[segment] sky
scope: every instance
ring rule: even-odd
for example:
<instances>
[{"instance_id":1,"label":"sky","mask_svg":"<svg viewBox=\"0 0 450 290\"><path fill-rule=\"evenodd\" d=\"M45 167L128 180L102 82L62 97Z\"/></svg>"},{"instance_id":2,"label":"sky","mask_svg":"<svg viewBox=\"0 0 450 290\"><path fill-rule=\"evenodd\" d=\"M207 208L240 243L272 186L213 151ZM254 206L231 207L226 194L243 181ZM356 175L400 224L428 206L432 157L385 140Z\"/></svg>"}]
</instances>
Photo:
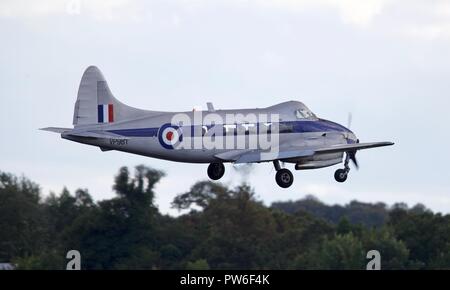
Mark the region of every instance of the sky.
<instances>
[{"instance_id":1,"label":"sky","mask_svg":"<svg viewBox=\"0 0 450 290\"><path fill-rule=\"evenodd\" d=\"M80 78L86 67L96 65L101 69L115 97L128 105L151 110L184 111L213 102L217 109L264 107L288 100L302 101L319 117L346 124L348 113L352 113L352 129L362 142L393 141L395 146L358 151L359 170L352 169L346 183L337 184L332 176L337 167L294 172L294 184L288 189L279 189L274 179L275 172L271 163L237 169L228 163L223 182L231 187L247 181L254 188L258 198L268 205L274 201L296 200L311 194L328 204L345 204L352 200L387 203L404 202L411 206L419 202L435 211L450 213L450 131L447 126L450 120L450 0L216 0L166 0L162 1L120 0L1 0L0 5L0 154L0 170L26 176L41 185L44 196L52 192L59 193L65 185L71 192L78 188L88 188L95 200L113 197L113 178L121 166L133 167L142 164L166 171L167 175L156 187L156 203L162 213L180 214L169 205L177 194L188 191L195 181L207 179L206 164L177 163L118 152L101 152L98 148L61 140L58 135L37 130L48 126L70 127Z\"/></svg>"}]
</instances>

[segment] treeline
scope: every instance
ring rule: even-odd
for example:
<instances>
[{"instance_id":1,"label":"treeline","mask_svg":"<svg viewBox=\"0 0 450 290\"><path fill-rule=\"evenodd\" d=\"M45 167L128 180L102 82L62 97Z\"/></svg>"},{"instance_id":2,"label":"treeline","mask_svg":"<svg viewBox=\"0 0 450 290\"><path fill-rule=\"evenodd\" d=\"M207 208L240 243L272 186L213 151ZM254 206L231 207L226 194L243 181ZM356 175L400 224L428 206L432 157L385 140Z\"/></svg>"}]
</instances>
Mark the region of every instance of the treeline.
<instances>
[{"instance_id":1,"label":"treeline","mask_svg":"<svg viewBox=\"0 0 450 290\"><path fill-rule=\"evenodd\" d=\"M255 192L246 184L231 188L216 182L202 181L195 183L189 191L178 195L172 203L174 208L189 210L186 214L176 217L160 214L154 202L154 185L164 176L164 172L143 166L137 166L132 174L126 166L119 170L113 185L116 197L95 203L86 189L80 189L72 194L65 189L58 195L53 194L43 199L38 185L25 178L0 172L0 262L14 263L20 269L65 269L67 261L65 257L68 250L77 249L81 254L81 269L365 269L367 263L366 252L375 249L381 253L381 269L437 269L450 268L450 215L435 214L420 205L410 208L401 203L389 208L383 203L373 204L353 202L345 206L328 206L312 197L292 202L277 202L268 207L255 198Z\"/></svg>"},{"instance_id":2,"label":"treeline","mask_svg":"<svg viewBox=\"0 0 450 290\"><path fill-rule=\"evenodd\" d=\"M303 199L295 201L281 202L274 202L271 207L277 209L279 209L287 213L294 214L299 211L304 211L309 213L316 217L325 219L326 221L337 224L343 219L348 219L349 222L353 224L360 224L369 227L380 227L387 223L389 219L389 214L391 210L399 209L403 209L412 213L420 214L429 211L423 204L417 204L409 209L405 203L397 203L389 208L386 204L381 202L375 203L365 203L356 201L352 201L348 204L344 206L338 205L334 205L330 206L323 203L310 194Z\"/></svg>"}]
</instances>

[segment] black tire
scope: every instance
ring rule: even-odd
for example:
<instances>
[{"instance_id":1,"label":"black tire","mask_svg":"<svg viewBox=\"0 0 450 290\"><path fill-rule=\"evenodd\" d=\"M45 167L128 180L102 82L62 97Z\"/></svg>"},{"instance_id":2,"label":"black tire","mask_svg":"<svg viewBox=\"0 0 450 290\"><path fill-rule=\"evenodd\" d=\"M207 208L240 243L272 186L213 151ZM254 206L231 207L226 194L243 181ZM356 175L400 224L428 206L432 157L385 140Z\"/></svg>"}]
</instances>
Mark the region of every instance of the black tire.
<instances>
[{"instance_id":1,"label":"black tire","mask_svg":"<svg viewBox=\"0 0 450 290\"><path fill-rule=\"evenodd\" d=\"M344 169L339 169L335 171L334 177L336 181L341 183L346 181L347 179L347 175L348 175L346 170Z\"/></svg>"},{"instance_id":2,"label":"black tire","mask_svg":"<svg viewBox=\"0 0 450 290\"><path fill-rule=\"evenodd\" d=\"M293 179L294 181L293 175L290 170L284 168L277 171L276 174L275 178L278 185L283 188L287 188L290 187L293 183Z\"/></svg>"},{"instance_id":3,"label":"black tire","mask_svg":"<svg viewBox=\"0 0 450 290\"><path fill-rule=\"evenodd\" d=\"M214 180L218 180L223 176L225 172L225 168L223 164L224 163L214 162L216 163L212 163L208 166L207 173L210 179Z\"/></svg>"}]
</instances>

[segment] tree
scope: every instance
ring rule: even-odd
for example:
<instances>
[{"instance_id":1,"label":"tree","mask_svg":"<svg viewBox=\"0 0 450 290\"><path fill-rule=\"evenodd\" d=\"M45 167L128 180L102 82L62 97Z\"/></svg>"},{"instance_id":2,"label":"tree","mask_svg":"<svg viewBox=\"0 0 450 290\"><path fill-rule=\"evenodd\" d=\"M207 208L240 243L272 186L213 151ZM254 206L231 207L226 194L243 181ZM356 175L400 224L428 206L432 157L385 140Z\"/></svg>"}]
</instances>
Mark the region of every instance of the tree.
<instances>
[{"instance_id":1,"label":"tree","mask_svg":"<svg viewBox=\"0 0 450 290\"><path fill-rule=\"evenodd\" d=\"M393 229L396 238L403 241L410 252L410 258L415 265L422 268L449 268L450 264L448 264L449 259L450 239L450 215L444 216L440 214L435 214L426 210L417 210L417 207L410 210L404 207L396 207L390 212L389 224Z\"/></svg>"},{"instance_id":2,"label":"tree","mask_svg":"<svg viewBox=\"0 0 450 290\"><path fill-rule=\"evenodd\" d=\"M416 266L409 262L409 251L404 242L400 240L396 239L391 229L387 227L383 227L382 229L377 230L373 229L366 231L362 239L365 251L374 250L379 251L381 258L381 269L400 269L413 268Z\"/></svg>"},{"instance_id":3,"label":"tree","mask_svg":"<svg viewBox=\"0 0 450 290\"><path fill-rule=\"evenodd\" d=\"M202 181L195 183L190 190L177 196L172 203L175 208L190 211L177 217L160 214L154 203L155 186L165 173L142 165L136 167L133 174L125 167L120 168L113 185L116 196L110 199L94 202L87 189L77 189L73 195L65 187L58 195L52 194L44 200L41 199L39 186L27 179L0 172L0 261L17 263L19 269L64 269L67 262L65 256L68 250L75 249L81 251L82 269L365 269L367 263L366 254L370 249L381 252L381 269L449 269L450 262L450 215L436 214L419 204L411 208L401 202L388 209L383 203L370 204L354 201L344 206L328 206L312 196L303 200L277 204L268 207L255 197L255 191L247 184L231 188L218 182Z\"/></svg>"},{"instance_id":4,"label":"tree","mask_svg":"<svg viewBox=\"0 0 450 290\"><path fill-rule=\"evenodd\" d=\"M345 206L335 205L330 206L323 203L313 196L309 195L304 198L296 201L280 202L274 202L271 207L279 209L287 213L293 214L299 211L304 211L310 213L316 217L322 218L332 223L337 224L345 217L351 224L360 224L369 227L381 227L387 220L389 214L385 204L381 203L372 204L353 201L346 205Z\"/></svg>"},{"instance_id":5,"label":"tree","mask_svg":"<svg viewBox=\"0 0 450 290\"><path fill-rule=\"evenodd\" d=\"M200 207L202 209L206 208L210 205L211 201L217 200L221 200L225 201L230 198L229 190L225 186L220 183L215 183L208 181L202 181L194 184L188 192L180 194L176 197L172 203L172 206L177 209L180 210L191 208L194 206Z\"/></svg>"},{"instance_id":6,"label":"tree","mask_svg":"<svg viewBox=\"0 0 450 290\"><path fill-rule=\"evenodd\" d=\"M311 248L306 255L297 258L297 267L307 269L325 269L334 270L347 269L360 270L365 269L365 254L361 241L351 233L347 234L341 235L336 235L331 239L327 239L322 242L320 246Z\"/></svg>"},{"instance_id":7,"label":"tree","mask_svg":"<svg viewBox=\"0 0 450 290\"><path fill-rule=\"evenodd\" d=\"M156 243L154 222L158 213L153 203L154 195L153 187L164 176L163 172L143 166L136 166L134 177L130 177L128 168L122 167L115 179L115 183L113 187L117 194L116 198L99 202L97 207L76 219L68 232L71 237L73 237L71 247L80 250L85 261L84 266L89 269L109 269L113 268L146 269L154 268L159 258L159 253L155 251Z\"/></svg>"},{"instance_id":8,"label":"tree","mask_svg":"<svg viewBox=\"0 0 450 290\"><path fill-rule=\"evenodd\" d=\"M187 208L195 205L202 208L202 212L191 211L189 220L185 218L190 231L198 232L199 243L192 251L190 258L191 262L208 256L208 265L214 269L243 269L260 268L270 260L270 254L269 248L275 235L275 224L271 211L255 200L253 191L249 186L244 184L231 190L220 184L215 184L211 182L199 182L193 186L189 192L179 195L174 201L174 205L178 208Z\"/></svg>"},{"instance_id":9,"label":"tree","mask_svg":"<svg viewBox=\"0 0 450 290\"><path fill-rule=\"evenodd\" d=\"M0 261L4 261L8 262L17 257L27 257L39 252L46 248L49 237L46 226L46 223L40 203L40 190L38 185L23 177L19 178L7 173L0 172Z\"/></svg>"}]
</instances>

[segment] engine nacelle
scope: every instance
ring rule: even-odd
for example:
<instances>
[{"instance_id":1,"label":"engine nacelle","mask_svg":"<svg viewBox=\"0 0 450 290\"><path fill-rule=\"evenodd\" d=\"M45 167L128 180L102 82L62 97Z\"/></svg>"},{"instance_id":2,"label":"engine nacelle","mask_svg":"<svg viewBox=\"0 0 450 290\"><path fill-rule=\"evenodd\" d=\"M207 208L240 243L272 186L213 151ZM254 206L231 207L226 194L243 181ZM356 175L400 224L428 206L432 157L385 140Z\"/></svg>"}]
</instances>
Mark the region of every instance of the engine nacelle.
<instances>
[{"instance_id":1,"label":"engine nacelle","mask_svg":"<svg viewBox=\"0 0 450 290\"><path fill-rule=\"evenodd\" d=\"M342 162L342 158L334 158L336 159L322 160L313 160L304 162L300 162L296 163L295 168L296 170L300 170L313 169L327 167L332 166L338 164Z\"/></svg>"}]
</instances>

